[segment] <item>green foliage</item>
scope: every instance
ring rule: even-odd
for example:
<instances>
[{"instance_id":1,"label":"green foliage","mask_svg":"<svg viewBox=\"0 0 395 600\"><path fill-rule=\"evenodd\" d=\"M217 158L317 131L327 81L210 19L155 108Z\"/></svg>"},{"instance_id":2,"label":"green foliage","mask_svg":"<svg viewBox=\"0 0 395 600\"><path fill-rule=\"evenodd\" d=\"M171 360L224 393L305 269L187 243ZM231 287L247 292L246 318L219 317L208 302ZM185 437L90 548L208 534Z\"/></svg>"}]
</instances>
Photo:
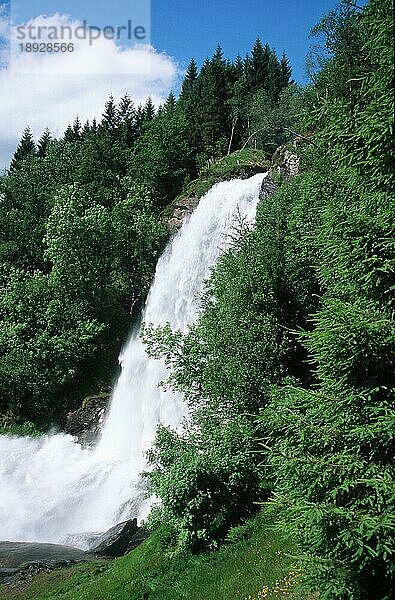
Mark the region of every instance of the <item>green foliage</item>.
<instances>
[{"instance_id":1,"label":"green foliage","mask_svg":"<svg viewBox=\"0 0 395 600\"><path fill-rule=\"evenodd\" d=\"M158 430L155 447L148 455L149 461L154 469L146 474L150 485L150 491L161 498L159 513L155 515L156 520L169 523L177 530L179 548L198 550L205 548L216 548L219 540L224 539L230 527L253 513L255 509L250 501L251 493L257 493L259 486L258 474L251 456L252 446L252 434L250 425L241 419L224 421L221 428L205 420L200 429L196 425L179 435L163 427Z\"/></svg>"},{"instance_id":2,"label":"green foliage","mask_svg":"<svg viewBox=\"0 0 395 600\"><path fill-rule=\"evenodd\" d=\"M239 58L234 64L224 58L220 46L200 71L193 60L189 66L179 100L171 93L162 107L156 109L151 98L136 108L127 94L118 102L111 96L105 105L102 118L82 125L78 115L60 140L53 139L47 129L36 146L30 128L25 129L8 173L0 178L0 285L2 297L0 305L0 353L1 411L13 410L19 418L42 422L58 418L84 394L111 380L117 363L115 359L130 322L147 291L157 257L167 236L159 213L171 204L190 180L197 178L199 166L203 171L199 190L200 196L219 180L239 175L244 176L267 167L262 156L249 156L246 150L212 165L213 161L240 147L247 125L252 89L269 88L270 78L258 81L253 73L261 68L259 52L254 49L249 80L245 62ZM285 57L281 63L275 61L283 76L279 89L287 84L290 73ZM276 54L268 49L272 62Z\"/></svg>"},{"instance_id":3,"label":"green foliage","mask_svg":"<svg viewBox=\"0 0 395 600\"><path fill-rule=\"evenodd\" d=\"M204 547L214 547L227 533L231 525L235 525L254 510L255 502L268 494L267 474L262 474L257 453L263 428L256 429L253 425L254 417L266 405L273 382L280 382L286 373L306 379L305 354L291 329L306 322L309 310L314 305L310 297L318 287L309 262L312 256L305 251L295 255L291 252L295 243L301 246L311 233L316 216L310 205L309 195L297 207L298 213L305 221L304 232L295 218L286 220L292 209L289 196L284 193L264 201L259 210L257 230L247 231L242 222L235 230L234 247L221 258L213 273L201 302L202 312L199 321L184 335L166 326L155 330L147 324L142 335L152 356L162 356L171 370L169 386L184 393L190 415L189 426L180 436L167 430L159 430L154 450L149 454L152 470L148 475L152 490L161 500L162 511L161 518L174 524L181 544L197 549ZM300 198L300 189L295 183L295 204ZM304 285L300 286L299 279L303 275Z\"/></svg>"},{"instance_id":4,"label":"green foliage","mask_svg":"<svg viewBox=\"0 0 395 600\"><path fill-rule=\"evenodd\" d=\"M280 94L277 102L273 103L266 91L257 92L252 99L251 112L251 124L250 129L253 136L252 140L260 148L268 152L272 153L281 145L293 139L296 133L300 132L302 128L301 115L304 104L304 98L302 92L294 84L284 88Z\"/></svg>"},{"instance_id":5,"label":"green foliage","mask_svg":"<svg viewBox=\"0 0 395 600\"><path fill-rule=\"evenodd\" d=\"M220 46L200 71L191 61L178 101L172 94L158 111L150 99L136 110L127 96L117 105L111 97L100 123L70 125L62 140L39 144L40 158L36 158L28 132L10 173L1 179L0 364L1 411L24 422L64 411L82 387L106 372L127 329L131 299L143 298L165 237L157 212L166 209L191 179L186 194L202 195L217 180L266 168L265 155L294 133L314 132L314 151L301 149L302 174L259 204L256 228L249 232L242 223L236 224L234 244L215 267L202 296L200 317L187 333L145 325L144 336L150 355L163 358L172 371L167 386L184 393L191 418L180 433L161 427L149 456L152 469L145 475L160 501L154 519L171 524L172 551L201 550L233 538L242 547L250 530L241 524L270 493L269 509L302 547L307 568L304 586L309 595L319 592L321 600L388 600L394 595L393 404L395 348L394 315L393 88L391 1L371 0L363 10L346 0L312 31L324 41L311 72L313 84L302 92L291 85L288 62L258 40L247 60L226 61ZM175 582L162 564L165 587L153 576L131 582L119 574L118 598L135 592L164 598ZM240 150L224 156L246 144L262 150Z\"/></svg>"},{"instance_id":6,"label":"green foliage","mask_svg":"<svg viewBox=\"0 0 395 600\"><path fill-rule=\"evenodd\" d=\"M391 206L387 195L367 192L338 179L336 189L323 212L323 220L316 233L322 259L317 266L318 276L324 291L319 312L315 315L312 331L303 336L320 386L316 389L279 388L262 418L269 430L270 464L276 474L276 514L282 514L288 531L291 523L295 535L301 534L310 553L320 558L318 572L309 583L312 592L318 584L323 598L390 598L391 590L394 520L394 474L392 458L394 414L393 409L395 334L392 320L393 308L394 231Z\"/></svg>"},{"instance_id":7,"label":"green foliage","mask_svg":"<svg viewBox=\"0 0 395 600\"><path fill-rule=\"evenodd\" d=\"M12 171L16 169L27 159L31 159L35 157L37 153L37 149L34 141L31 129L28 126L23 132L21 139L11 162L10 169Z\"/></svg>"},{"instance_id":8,"label":"green foliage","mask_svg":"<svg viewBox=\"0 0 395 600\"><path fill-rule=\"evenodd\" d=\"M314 574L306 579L305 586L312 592L318 588L323 599L388 599L393 596L394 518L394 470L393 466L394 422L393 404L395 344L393 287L395 258L392 185L393 179L388 167L393 152L388 140L394 121L389 109L392 99L389 32L391 25L390 3L372 1L362 13L353 17L352 27L357 27L355 38L363 39L363 49L369 59L362 72L354 71L362 80L361 86L350 91L344 86L329 87L327 98L320 105L323 127L320 134L320 147L333 169L317 189L326 199L314 234L320 258L315 268L322 292L319 310L311 317L311 329L302 336L317 383L313 388L296 384L274 387L272 400L261 418L268 430L263 451L275 476L275 496L272 506L285 527L303 540ZM347 76L343 35L347 32L344 16L331 22L333 56L324 67L323 77L336 72ZM373 111L377 97L382 99L379 118ZM358 67L360 57L356 57L353 69ZM316 171L321 168L317 162L311 166Z\"/></svg>"},{"instance_id":9,"label":"green foliage","mask_svg":"<svg viewBox=\"0 0 395 600\"><path fill-rule=\"evenodd\" d=\"M196 437L203 440L206 430L214 441L230 422L250 426L248 440L252 463L260 445L259 487L250 486L251 501L263 499L269 487L274 493L269 505L285 530L301 541L309 571L303 585L308 594L319 592L323 600L388 600L394 596L394 477L393 456L395 331L393 325L395 246L391 131L393 127L393 80L390 2L371 1L363 11L346 4L323 21L315 33L324 33L327 55L323 58L314 88L305 94L307 108L301 122L305 128L318 128L315 151L304 151L301 156L303 173L259 205L256 230L244 233L215 268L208 283L199 320L185 336L166 328L145 331L150 353L163 356L171 369L170 386L184 392L191 414L190 428L179 435L161 431L152 455L154 468L149 477L162 502L163 518L171 519L182 540L186 526L181 517L187 514L197 536L205 506L184 501L204 497L208 481L194 479L211 453L210 441L194 446ZM258 116L275 114L281 104L264 106L265 95L256 96ZM256 45L255 56L269 65L269 50ZM227 480L227 473L216 471L218 490ZM215 543L219 532L207 530L207 542ZM180 504L184 513L173 516ZM235 465L235 473L246 472ZM286 108L284 118L291 118Z\"/></svg>"},{"instance_id":10,"label":"green foliage","mask_svg":"<svg viewBox=\"0 0 395 600\"><path fill-rule=\"evenodd\" d=\"M42 136L39 140L37 146L37 156L41 158L45 157L47 153L50 142L51 144L52 137L50 132L48 128L47 127Z\"/></svg>"},{"instance_id":11,"label":"green foliage","mask_svg":"<svg viewBox=\"0 0 395 600\"><path fill-rule=\"evenodd\" d=\"M192 181L185 187L180 195L176 197L174 201L167 206L163 213L166 216L172 213L176 204L184 198L190 196L195 196L199 198L209 191L217 182L229 180L233 178L245 178L269 169L269 161L265 153L258 150L245 149L234 152L228 156L226 156L210 165L202 168L198 178Z\"/></svg>"},{"instance_id":12,"label":"green foliage","mask_svg":"<svg viewBox=\"0 0 395 600\"><path fill-rule=\"evenodd\" d=\"M114 361L128 329L130 306L145 295L166 233L143 189L133 189L130 180L124 180L124 194L110 207L98 203L82 185L63 186L52 201L41 243L45 250L44 257L45 271L19 269L4 262L2 270L0 312L0 377L2 388L2 411L9 409L26 419L47 423L64 413L84 391L111 380Z\"/></svg>"},{"instance_id":13,"label":"green foliage","mask_svg":"<svg viewBox=\"0 0 395 600\"><path fill-rule=\"evenodd\" d=\"M5 435L23 437L37 437L42 435L42 431L37 428L34 423L28 421L26 422L22 422L16 418L14 414L10 410L4 414L0 414L0 434Z\"/></svg>"},{"instance_id":14,"label":"green foliage","mask_svg":"<svg viewBox=\"0 0 395 600\"><path fill-rule=\"evenodd\" d=\"M179 194L187 178L193 164L192 150L188 145L188 125L183 113L174 106L171 108L167 103L162 114L145 125L143 133L137 143L130 161L130 176L136 180L141 181L149 188L157 206L162 208Z\"/></svg>"},{"instance_id":15,"label":"green foliage","mask_svg":"<svg viewBox=\"0 0 395 600\"><path fill-rule=\"evenodd\" d=\"M218 46L212 58L206 60L199 74L194 60L190 64L183 83L179 102L179 106L186 118L188 127L188 143L194 154L197 167L201 169L242 146L251 134L251 120L252 100L255 94L264 94L271 109L275 107L281 93L290 83L291 72L285 56L279 61L274 51L267 45L263 46L259 38L254 45L251 56L247 56L244 62L239 56L234 63L224 59L222 49ZM191 176L197 175L192 169Z\"/></svg>"},{"instance_id":16,"label":"green foliage","mask_svg":"<svg viewBox=\"0 0 395 600\"><path fill-rule=\"evenodd\" d=\"M324 36L326 48L335 58L327 57L324 67L317 78L317 100L315 109L311 111L316 125L320 126L325 147L332 161L336 161L338 167L348 168L350 165L358 170L360 177L368 177L374 184L375 188L391 190L394 185L393 154L393 106L394 102L393 35L392 22L388 15L392 12L392 0L376 1L371 0L364 11L351 8L349 2L345 3L340 13L332 12L318 29Z\"/></svg>"}]
</instances>

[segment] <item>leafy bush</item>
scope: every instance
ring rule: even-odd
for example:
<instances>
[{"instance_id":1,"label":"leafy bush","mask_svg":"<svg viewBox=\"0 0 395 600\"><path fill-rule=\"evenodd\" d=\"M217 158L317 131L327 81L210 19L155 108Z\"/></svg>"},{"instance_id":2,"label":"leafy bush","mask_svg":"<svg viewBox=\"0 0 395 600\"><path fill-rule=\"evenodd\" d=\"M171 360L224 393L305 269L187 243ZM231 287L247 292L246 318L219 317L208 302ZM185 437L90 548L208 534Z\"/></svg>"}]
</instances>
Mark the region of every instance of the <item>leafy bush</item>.
<instances>
[{"instance_id":1,"label":"leafy bush","mask_svg":"<svg viewBox=\"0 0 395 600\"><path fill-rule=\"evenodd\" d=\"M159 428L154 449L148 453L149 461L154 468L147 475L150 485L150 491L161 499L159 519L173 525L178 534L178 543L181 548L190 548L194 550L217 547L219 541L224 539L230 527L254 513L256 509L251 502L251 495L256 498L260 484L255 462L252 458L253 438L251 427L244 419L209 426L206 422L204 429L193 428L181 434L177 434L163 427Z\"/></svg>"},{"instance_id":2,"label":"leafy bush","mask_svg":"<svg viewBox=\"0 0 395 600\"><path fill-rule=\"evenodd\" d=\"M47 424L65 413L85 392L111 381L118 351L130 325L130 303L139 301L147 291L157 258L167 234L144 190L132 188L130 181L126 180L123 185L129 190L110 207L104 206L90 195L82 185L63 186L54 199L45 224L44 259L50 267L47 274L37 270L33 273L4 263L2 267L0 310L0 382L2 390L2 404L0 408L3 413L10 409L19 417Z\"/></svg>"}]
</instances>

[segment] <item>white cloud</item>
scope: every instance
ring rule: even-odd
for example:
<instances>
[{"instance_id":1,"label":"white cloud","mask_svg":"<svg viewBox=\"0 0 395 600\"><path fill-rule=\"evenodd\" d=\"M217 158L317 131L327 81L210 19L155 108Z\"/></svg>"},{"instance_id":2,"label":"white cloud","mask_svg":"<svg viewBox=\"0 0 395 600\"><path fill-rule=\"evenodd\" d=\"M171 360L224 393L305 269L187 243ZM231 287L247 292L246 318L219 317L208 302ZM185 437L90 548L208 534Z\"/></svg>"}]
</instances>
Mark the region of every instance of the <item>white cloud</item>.
<instances>
[{"instance_id":1,"label":"white cloud","mask_svg":"<svg viewBox=\"0 0 395 600\"><path fill-rule=\"evenodd\" d=\"M74 45L74 52L52 54L46 53L21 52L16 26L12 29L11 62L9 69L0 71L0 168L7 164L24 128L29 124L35 136L39 137L47 125L54 135L60 135L78 113L81 121L95 117L99 119L110 92L117 99L127 92L136 103L144 102L149 94L157 104L164 99L177 80L178 70L174 59L158 52L150 45L135 46L131 48L121 47L113 40L102 37L89 45L88 40L71 40ZM53 27L70 26L74 28L82 24L64 15L56 14L50 17L41 16L29 21L26 25ZM42 35L41 42L47 41Z\"/></svg>"}]
</instances>

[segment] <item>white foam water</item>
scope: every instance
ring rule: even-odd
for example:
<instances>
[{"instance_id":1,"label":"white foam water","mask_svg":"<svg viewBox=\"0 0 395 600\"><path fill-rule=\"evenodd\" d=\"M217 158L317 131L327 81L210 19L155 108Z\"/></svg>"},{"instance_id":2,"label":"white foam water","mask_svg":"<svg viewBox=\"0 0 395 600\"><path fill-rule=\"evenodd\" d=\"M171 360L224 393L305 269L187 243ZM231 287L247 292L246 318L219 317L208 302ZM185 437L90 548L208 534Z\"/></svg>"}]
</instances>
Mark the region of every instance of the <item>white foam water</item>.
<instances>
[{"instance_id":1,"label":"white foam water","mask_svg":"<svg viewBox=\"0 0 395 600\"><path fill-rule=\"evenodd\" d=\"M179 428L187 412L182 397L157 386L168 374L162 361L149 358L140 339L138 327L133 332L120 357L122 368L102 430L101 436L94 448L82 448L72 436L61 434L44 436L38 439L0 436L0 540L71 543L84 549L89 545L87 532L105 531L114 524L132 516L144 517L150 504L144 498L144 487L140 475L146 466L145 453L153 442L157 425L161 422L175 428ZM198 317L199 295L212 268L219 256L229 245L235 222L240 217L253 223L262 180L266 175L259 174L247 180L235 180L217 184L203 197L195 211L169 243L159 261L142 317L145 322L160 325L169 322L173 328L184 330Z\"/></svg>"}]
</instances>

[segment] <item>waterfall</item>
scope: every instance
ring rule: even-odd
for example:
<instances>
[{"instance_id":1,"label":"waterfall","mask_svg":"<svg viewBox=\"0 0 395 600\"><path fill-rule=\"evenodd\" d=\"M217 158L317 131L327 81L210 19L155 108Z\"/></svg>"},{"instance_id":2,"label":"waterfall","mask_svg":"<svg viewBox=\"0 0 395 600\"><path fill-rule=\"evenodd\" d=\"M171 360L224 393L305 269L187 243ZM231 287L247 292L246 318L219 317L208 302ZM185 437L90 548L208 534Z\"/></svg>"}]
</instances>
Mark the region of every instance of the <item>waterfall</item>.
<instances>
[{"instance_id":1,"label":"waterfall","mask_svg":"<svg viewBox=\"0 0 395 600\"><path fill-rule=\"evenodd\" d=\"M186 412L182 397L157 386L166 377L167 371L162 361L147 357L136 327L120 357L122 368L99 439L94 448L82 448L71 435L49 434L39 438L22 438L0 435L0 540L70 543L85 549L89 546L89 532L105 531L114 524L132 516L144 517L149 507L140 475L146 466L145 453L153 441L157 424L161 422L175 428L180 427ZM240 216L253 223L262 181L265 175L257 175L247 180L235 180L217 184L203 197L195 211L169 243L159 261L142 317L144 322L159 325L169 322L172 327L185 331L196 318L199 305L199 294L218 257L229 245L236 219Z\"/></svg>"}]
</instances>

